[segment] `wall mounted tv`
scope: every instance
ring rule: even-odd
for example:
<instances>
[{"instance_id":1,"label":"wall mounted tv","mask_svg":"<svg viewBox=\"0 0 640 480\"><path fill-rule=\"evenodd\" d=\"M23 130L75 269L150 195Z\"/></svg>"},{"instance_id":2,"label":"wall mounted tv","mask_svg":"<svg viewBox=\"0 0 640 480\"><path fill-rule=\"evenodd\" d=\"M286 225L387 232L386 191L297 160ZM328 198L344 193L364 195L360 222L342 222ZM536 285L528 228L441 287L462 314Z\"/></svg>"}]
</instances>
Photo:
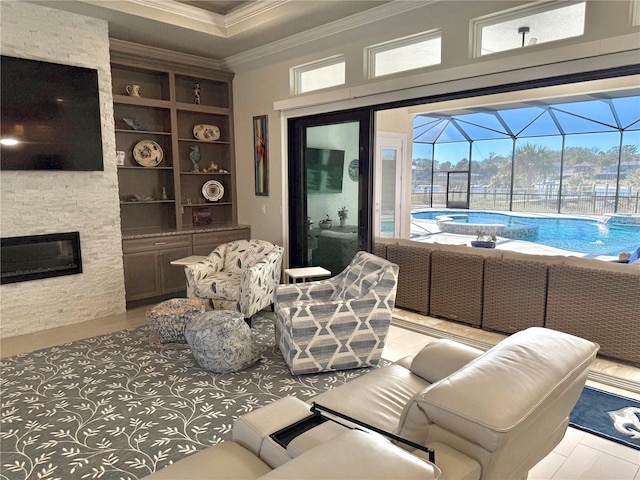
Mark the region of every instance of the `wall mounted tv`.
<instances>
[{"instance_id":1,"label":"wall mounted tv","mask_svg":"<svg viewBox=\"0 0 640 480\"><path fill-rule=\"evenodd\" d=\"M304 155L307 194L328 193L341 193L342 189L344 169L344 158L345 152L341 150L310 148L305 148L305 157Z\"/></svg>"},{"instance_id":2,"label":"wall mounted tv","mask_svg":"<svg viewBox=\"0 0 640 480\"><path fill-rule=\"evenodd\" d=\"M97 69L92 69L11 57L1 55L0 62L1 81L0 104L1 126L0 155L0 170L65 170L104 171Z\"/></svg>"}]
</instances>

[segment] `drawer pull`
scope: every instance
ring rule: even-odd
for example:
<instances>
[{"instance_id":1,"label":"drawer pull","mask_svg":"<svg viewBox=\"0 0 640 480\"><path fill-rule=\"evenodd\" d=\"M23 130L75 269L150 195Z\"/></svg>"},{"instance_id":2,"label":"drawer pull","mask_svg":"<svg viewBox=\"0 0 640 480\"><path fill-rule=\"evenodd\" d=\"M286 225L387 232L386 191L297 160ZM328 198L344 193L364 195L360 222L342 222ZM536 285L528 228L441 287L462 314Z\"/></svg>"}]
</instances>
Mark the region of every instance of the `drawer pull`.
<instances>
[{"instance_id":1,"label":"drawer pull","mask_svg":"<svg viewBox=\"0 0 640 480\"><path fill-rule=\"evenodd\" d=\"M154 242L154 245L163 245L167 244L166 240L165 242Z\"/></svg>"}]
</instances>

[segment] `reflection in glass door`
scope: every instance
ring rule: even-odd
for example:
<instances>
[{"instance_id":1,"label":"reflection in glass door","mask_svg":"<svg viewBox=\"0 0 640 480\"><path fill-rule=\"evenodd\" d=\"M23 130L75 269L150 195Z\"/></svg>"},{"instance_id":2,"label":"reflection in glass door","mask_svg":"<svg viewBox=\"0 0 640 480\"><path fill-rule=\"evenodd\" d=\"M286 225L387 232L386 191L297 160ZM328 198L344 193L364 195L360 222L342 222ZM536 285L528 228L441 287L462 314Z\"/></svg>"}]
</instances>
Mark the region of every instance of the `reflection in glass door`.
<instances>
[{"instance_id":1,"label":"reflection in glass door","mask_svg":"<svg viewBox=\"0 0 640 480\"><path fill-rule=\"evenodd\" d=\"M328 269L333 276L341 272L359 249L370 250L371 238L370 182L361 180L370 175L367 160L369 149L362 146L363 128L368 128L366 117L350 112L290 120L289 197L289 263L290 267L309 266L319 266Z\"/></svg>"}]
</instances>

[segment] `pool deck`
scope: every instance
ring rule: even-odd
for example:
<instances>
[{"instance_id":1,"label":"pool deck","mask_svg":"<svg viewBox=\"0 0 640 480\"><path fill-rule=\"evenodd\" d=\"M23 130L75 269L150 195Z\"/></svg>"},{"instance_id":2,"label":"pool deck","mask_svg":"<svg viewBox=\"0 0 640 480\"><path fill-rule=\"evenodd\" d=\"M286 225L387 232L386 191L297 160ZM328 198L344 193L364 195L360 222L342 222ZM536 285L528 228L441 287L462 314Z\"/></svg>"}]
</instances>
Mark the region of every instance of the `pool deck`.
<instances>
[{"instance_id":1,"label":"pool deck","mask_svg":"<svg viewBox=\"0 0 640 480\"><path fill-rule=\"evenodd\" d=\"M471 240L475 240L475 236L446 233L440 231L435 220L413 219L411 220L410 239L421 242L460 245L464 245L469 246ZM550 247L532 242L510 239L501 237L497 237L496 248L499 249L524 253L542 255L549 255L572 256L600 259L600 260L609 261L617 260L617 257L601 255L597 256Z\"/></svg>"}]
</instances>

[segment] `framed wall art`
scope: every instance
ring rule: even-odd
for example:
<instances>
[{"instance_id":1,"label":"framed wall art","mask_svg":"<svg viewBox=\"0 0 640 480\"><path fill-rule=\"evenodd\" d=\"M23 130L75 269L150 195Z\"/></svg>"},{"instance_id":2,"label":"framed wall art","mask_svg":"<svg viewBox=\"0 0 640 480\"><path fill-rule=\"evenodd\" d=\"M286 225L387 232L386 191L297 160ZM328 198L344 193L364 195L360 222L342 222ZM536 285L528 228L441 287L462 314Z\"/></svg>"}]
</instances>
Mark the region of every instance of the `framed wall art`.
<instances>
[{"instance_id":1,"label":"framed wall art","mask_svg":"<svg viewBox=\"0 0 640 480\"><path fill-rule=\"evenodd\" d=\"M267 115L253 117L254 149L255 192L256 195L265 196L269 196L268 171L268 136Z\"/></svg>"}]
</instances>

